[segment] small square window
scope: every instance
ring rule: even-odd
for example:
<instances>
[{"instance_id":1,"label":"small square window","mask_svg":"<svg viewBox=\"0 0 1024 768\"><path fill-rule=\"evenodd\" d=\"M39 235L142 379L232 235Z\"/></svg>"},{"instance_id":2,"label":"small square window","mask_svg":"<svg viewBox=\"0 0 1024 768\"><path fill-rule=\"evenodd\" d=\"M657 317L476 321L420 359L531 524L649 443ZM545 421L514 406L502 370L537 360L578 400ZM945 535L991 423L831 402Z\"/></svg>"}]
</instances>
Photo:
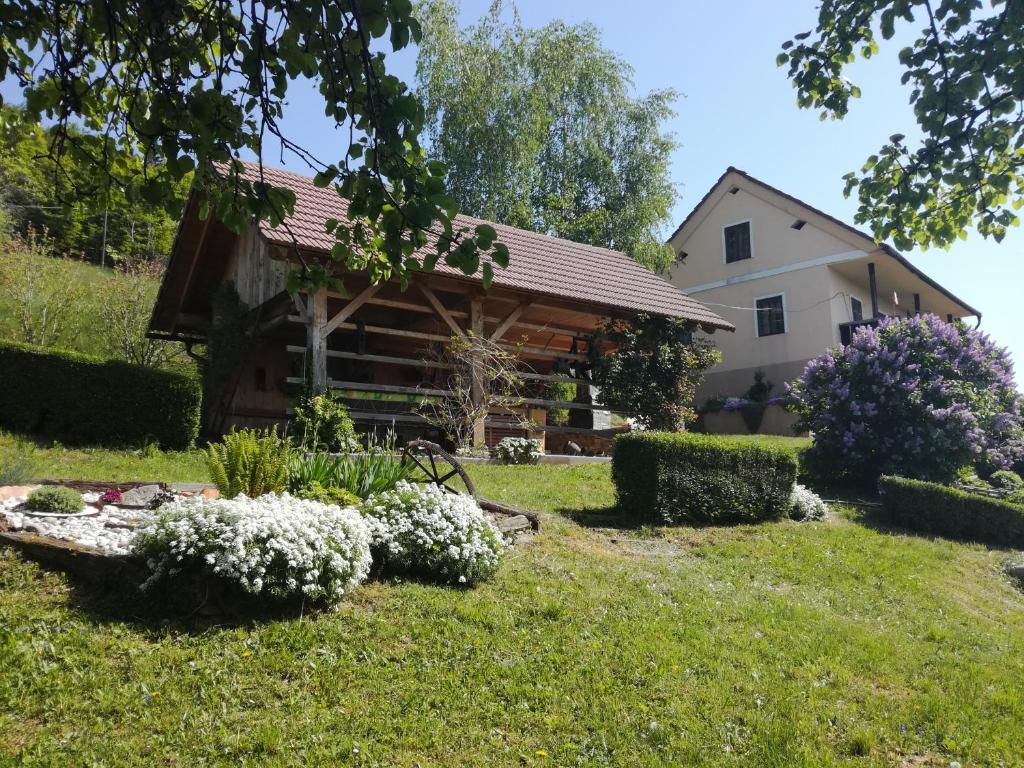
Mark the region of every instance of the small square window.
<instances>
[{"instance_id":1,"label":"small square window","mask_svg":"<svg viewBox=\"0 0 1024 768\"><path fill-rule=\"evenodd\" d=\"M727 264L751 258L751 247L750 222L742 222L724 227L725 259Z\"/></svg>"},{"instance_id":2,"label":"small square window","mask_svg":"<svg viewBox=\"0 0 1024 768\"><path fill-rule=\"evenodd\" d=\"M863 309L862 302L858 299L854 297L850 297L852 318L855 323L863 320Z\"/></svg>"},{"instance_id":3,"label":"small square window","mask_svg":"<svg viewBox=\"0 0 1024 768\"><path fill-rule=\"evenodd\" d=\"M784 305L782 295L761 298L756 301L757 333L758 337L783 334L786 332Z\"/></svg>"}]
</instances>

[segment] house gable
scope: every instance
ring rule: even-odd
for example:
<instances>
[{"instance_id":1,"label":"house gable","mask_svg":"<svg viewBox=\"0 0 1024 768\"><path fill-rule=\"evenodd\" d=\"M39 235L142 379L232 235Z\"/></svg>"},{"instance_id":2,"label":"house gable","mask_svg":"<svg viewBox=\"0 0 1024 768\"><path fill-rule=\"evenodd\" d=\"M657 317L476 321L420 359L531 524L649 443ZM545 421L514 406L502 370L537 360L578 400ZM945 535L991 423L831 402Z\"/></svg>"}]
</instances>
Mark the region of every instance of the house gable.
<instances>
[{"instance_id":1,"label":"house gable","mask_svg":"<svg viewBox=\"0 0 1024 768\"><path fill-rule=\"evenodd\" d=\"M698 291L706 286L764 274L779 274L793 268L823 264L841 258L859 258L877 248L870 240L847 230L822 214L764 186L731 168L719 180L674 234L669 242L678 255L686 254L671 269L671 281L685 291ZM725 228L749 221L751 258L726 263L724 237Z\"/></svg>"}]
</instances>

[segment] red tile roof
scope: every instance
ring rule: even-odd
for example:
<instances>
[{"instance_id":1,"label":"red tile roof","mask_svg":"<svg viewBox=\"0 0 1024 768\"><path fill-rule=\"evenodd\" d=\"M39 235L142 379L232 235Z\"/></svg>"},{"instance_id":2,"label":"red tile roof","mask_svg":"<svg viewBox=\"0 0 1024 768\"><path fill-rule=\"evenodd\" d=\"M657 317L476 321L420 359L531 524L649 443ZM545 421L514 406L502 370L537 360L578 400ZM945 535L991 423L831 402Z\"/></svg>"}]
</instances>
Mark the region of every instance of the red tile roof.
<instances>
[{"instance_id":1,"label":"red tile roof","mask_svg":"<svg viewBox=\"0 0 1024 768\"><path fill-rule=\"evenodd\" d=\"M594 304L613 309L648 313L691 320L709 328L734 330L734 326L654 273L644 268L623 253L497 224L492 224L511 254L509 268L495 267L494 286ZM315 186L310 176L264 166L261 177L268 183L290 189L296 196L294 214L280 227L274 228L261 222L261 232L271 243L327 252L336 241L324 229L324 222L330 218L346 221L346 206L333 187L321 188ZM440 260L434 270L439 273L480 282L480 276L469 277ZM484 221L460 214L454 221L456 229L462 226L474 227ZM253 180L259 178L259 168L249 162L246 175Z\"/></svg>"}]
</instances>

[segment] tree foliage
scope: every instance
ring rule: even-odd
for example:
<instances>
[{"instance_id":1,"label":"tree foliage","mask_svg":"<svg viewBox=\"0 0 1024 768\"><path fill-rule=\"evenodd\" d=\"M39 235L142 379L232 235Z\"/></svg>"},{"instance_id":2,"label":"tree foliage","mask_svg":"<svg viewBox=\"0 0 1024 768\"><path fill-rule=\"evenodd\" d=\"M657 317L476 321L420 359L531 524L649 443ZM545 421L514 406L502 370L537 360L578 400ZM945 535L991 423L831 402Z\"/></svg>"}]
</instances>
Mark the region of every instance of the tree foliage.
<instances>
[{"instance_id":1,"label":"tree foliage","mask_svg":"<svg viewBox=\"0 0 1024 768\"><path fill-rule=\"evenodd\" d=\"M919 142L909 141L903 133L894 133L859 172L846 175L846 194L859 193L858 222L869 222L879 240L892 238L898 247L950 245L973 225L984 236L1002 240L1009 226L1020 223L1016 212L1024 202L1024 1L993 0L987 9L977 0L822 0L817 27L783 44L778 64L788 66L800 107L820 109L822 118L844 118L851 98L860 97L860 89L843 74L858 57L867 59L880 52L879 40L892 40L899 24L918 25L918 38L899 52L903 85L910 85L910 102L922 136Z\"/></svg>"},{"instance_id":2,"label":"tree foliage","mask_svg":"<svg viewBox=\"0 0 1024 768\"><path fill-rule=\"evenodd\" d=\"M417 63L418 91L424 103L431 151L449 167L451 186L465 213L519 227L625 251L649 266L663 267L672 256L661 235L676 196L669 174L669 158L677 143L662 129L677 95L672 90L656 91L639 98L630 97L632 70L622 59L602 46L599 32L589 24L573 26L557 21L538 29L524 28L513 5L511 22L501 19L506 3L496 0L478 24L463 30L458 28L456 4L451 0L429 0L420 7L424 30Z\"/></svg>"},{"instance_id":3,"label":"tree foliage","mask_svg":"<svg viewBox=\"0 0 1024 768\"><path fill-rule=\"evenodd\" d=\"M284 226L294 207L294 193L245 174L237 159L246 151L262 158L265 144L273 141L317 170L316 184L335 187L348 202L349 226L326 222L336 240L330 259L350 268L367 271L374 280L433 266L439 257L469 274L479 271L485 251L501 266L509 255L488 225L456 232L451 224L457 205L446 189L444 164L428 161L418 141L425 117L420 103L403 82L385 70L385 48L396 52L422 37L410 0L251 0L115 0L99 3L82 0L13 0L0 6L0 77L22 86L28 119L52 124L48 152L59 167L91 167L96 181L133 199L175 206L175 187L192 172L204 197L203 214L211 207L226 225L240 232L253 218ZM330 158L318 158L287 135L280 124L291 86L297 81L311 82L320 92L326 114L344 138ZM320 286L330 282L327 268L301 254L303 285ZM437 245L422 260L412 254L430 241ZM489 259L484 265L485 281L494 273Z\"/></svg>"},{"instance_id":4,"label":"tree foliage","mask_svg":"<svg viewBox=\"0 0 1024 768\"><path fill-rule=\"evenodd\" d=\"M0 207L5 210L7 226L18 236L28 238L32 232L45 233L54 253L110 263L114 257L161 259L169 254L177 224L162 205L155 205L138 198L129 199L120 188L105 185L93 167L79 164L77 156L67 156L62 166L49 154L55 133L30 120L21 108L5 106L0 109ZM173 189L173 201L184 200L189 179L185 177ZM143 164L141 158L133 157L127 161L140 174ZM67 130L76 137L80 134L73 125Z\"/></svg>"},{"instance_id":5,"label":"tree foliage","mask_svg":"<svg viewBox=\"0 0 1024 768\"><path fill-rule=\"evenodd\" d=\"M693 407L695 393L703 378L704 372L721 361L721 356L711 340L693 337L690 324L682 320L641 314L632 322L614 322L604 329L604 336L617 345L616 351L600 359L594 369L594 381L600 388L600 401L604 405L632 413L642 425L650 429L673 431L682 429L686 423L695 420L697 415Z\"/></svg>"}]
</instances>

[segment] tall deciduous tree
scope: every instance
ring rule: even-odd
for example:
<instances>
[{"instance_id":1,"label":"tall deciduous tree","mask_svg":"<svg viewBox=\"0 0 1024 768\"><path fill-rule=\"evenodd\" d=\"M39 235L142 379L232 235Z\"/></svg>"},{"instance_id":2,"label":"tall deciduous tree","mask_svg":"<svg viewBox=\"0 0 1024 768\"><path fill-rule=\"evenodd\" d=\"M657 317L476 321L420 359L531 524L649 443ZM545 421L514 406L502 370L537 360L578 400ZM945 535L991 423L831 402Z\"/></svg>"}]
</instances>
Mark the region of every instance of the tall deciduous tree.
<instances>
[{"instance_id":1,"label":"tall deciduous tree","mask_svg":"<svg viewBox=\"0 0 1024 768\"><path fill-rule=\"evenodd\" d=\"M861 96L859 87L844 76L845 69L859 57L870 58L879 52L879 39L892 40L900 24L915 25L920 31L913 43L899 51L903 83L910 86L910 101L922 138L918 143L897 132L857 173L846 175L846 194L859 193L858 221L870 223L878 239L892 238L898 247L948 246L973 226L984 236L1002 240L1009 226L1020 223L1016 212L1024 202L1024 2L1020 0L993 0L987 8L978 0L822 0L816 28L784 43L778 64L787 65L801 107L820 109L822 118L843 118L848 112L850 99Z\"/></svg>"},{"instance_id":2,"label":"tall deciduous tree","mask_svg":"<svg viewBox=\"0 0 1024 768\"><path fill-rule=\"evenodd\" d=\"M623 250L649 266L663 267L673 255L663 244L661 229L668 219L676 194L669 175L669 160L676 143L662 128L677 95L672 90L656 91L636 99L630 95L632 70L625 62L602 46L599 32L590 25L571 26L557 21L538 29L524 28L513 5L510 22L501 17L507 5L497 0L478 24L463 30L458 27L456 5L450 0L427 0L418 11L425 30L418 57L418 91L424 103L431 151L449 167L451 187L465 213L583 242Z\"/></svg>"},{"instance_id":3,"label":"tall deciduous tree","mask_svg":"<svg viewBox=\"0 0 1024 768\"><path fill-rule=\"evenodd\" d=\"M294 194L246 174L237 159L246 150L260 157L269 138L316 169L320 186L334 185L347 200L351 227L327 222L336 239L331 259L379 279L432 265L441 257L470 274L479 270L484 250L500 265L507 263L507 252L488 225L456 233L451 223L457 204L447 192L444 164L427 161L419 142L424 110L403 82L386 71L384 48L396 51L421 38L410 0L111 0L11 0L0 5L0 77L21 85L29 118L52 124L51 154L60 167L70 156L78 166L88 164L104 183L152 203L174 201L176 183L194 171L205 201L225 224L239 231L254 218L281 225L294 208ZM280 127L290 88L299 80L313 83L322 96L324 112L344 137L330 157L315 157ZM331 281L323 265L306 260L301 283L319 287ZM412 254L428 242L431 229L437 246L422 260ZM492 269L489 259L484 265L486 281ZM144 158L139 170L132 158Z\"/></svg>"}]
</instances>

